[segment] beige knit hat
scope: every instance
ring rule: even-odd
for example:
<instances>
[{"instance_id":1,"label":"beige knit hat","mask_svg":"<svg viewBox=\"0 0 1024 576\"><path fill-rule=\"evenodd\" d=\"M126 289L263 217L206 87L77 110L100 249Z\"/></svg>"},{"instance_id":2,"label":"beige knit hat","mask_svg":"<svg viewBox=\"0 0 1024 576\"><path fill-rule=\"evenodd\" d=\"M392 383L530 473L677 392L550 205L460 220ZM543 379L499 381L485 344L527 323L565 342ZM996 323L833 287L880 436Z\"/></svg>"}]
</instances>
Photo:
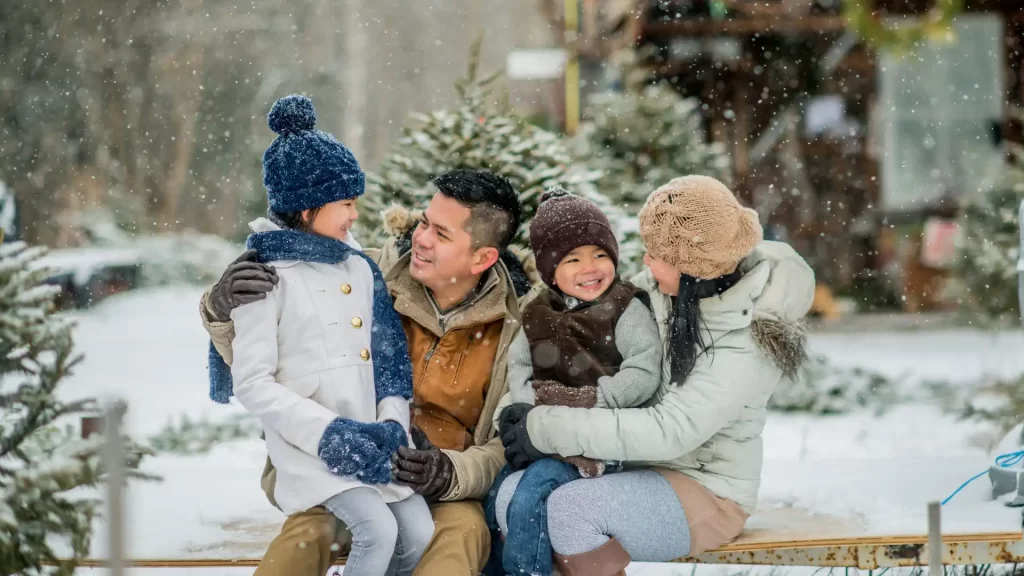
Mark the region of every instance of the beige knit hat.
<instances>
[{"instance_id":1,"label":"beige knit hat","mask_svg":"<svg viewBox=\"0 0 1024 576\"><path fill-rule=\"evenodd\" d=\"M655 190L647 199L639 214L640 235L650 255L667 263L682 273L701 279L713 279L733 272L740 261L750 253L762 241L763 233L756 211L741 206L731 191L722 183L712 177L693 175L676 178Z\"/></svg>"}]
</instances>

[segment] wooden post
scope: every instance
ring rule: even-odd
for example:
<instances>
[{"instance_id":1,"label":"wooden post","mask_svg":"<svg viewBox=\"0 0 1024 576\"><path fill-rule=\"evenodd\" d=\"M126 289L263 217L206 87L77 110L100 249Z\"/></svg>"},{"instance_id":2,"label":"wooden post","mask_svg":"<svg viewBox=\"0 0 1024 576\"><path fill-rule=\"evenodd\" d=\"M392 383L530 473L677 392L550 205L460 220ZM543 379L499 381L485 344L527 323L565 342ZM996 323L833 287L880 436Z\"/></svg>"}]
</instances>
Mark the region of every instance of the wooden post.
<instances>
[{"instance_id":1,"label":"wooden post","mask_svg":"<svg viewBox=\"0 0 1024 576\"><path fill-rule=\"evenodd\" d=\"M565 47L567 54L564 83L565 101L565 130L568 136L574 135L578 128L580 113L580 73L577 49L578 31L578 0L564 0L564 17Z\"/></svg>"},{"instance_id":2,"label":"wooden post","mask_svg":"<svg viewBox=\"0 0 1024 576\"><path fill-rule=\"evenodd\" d=\"M930 502L928 505L928 544L929 572L930 576L941 576L943 569L942 559L943 561L941 531L941 506L939 502Z\"/></svg>"},{"instance_id":3,"label":"wooden post","mask_svg":"<svg viewBox=\"0 0 1024 576\"><path fill-rule=\"evenodd\" d=\"M124 484L124 448L122 443L121 430L124 412L126 408L123 402L117 401L107 406L105 465L108 493L109 563L111 576L125 576L124 518L123 490Z\"/></svg>"},{"instance_id":4,"label":"wooden post","mask_svg":"<svg viewBox=\"0 0 1024 576\"><path fill-rule=\"evenodd\" d=\"M87 439L97 433L103 433L104 425L104 417L100 416L85 416L81 418L81 428L80 435L82 439Z\"/></svg>"}]
</instances>

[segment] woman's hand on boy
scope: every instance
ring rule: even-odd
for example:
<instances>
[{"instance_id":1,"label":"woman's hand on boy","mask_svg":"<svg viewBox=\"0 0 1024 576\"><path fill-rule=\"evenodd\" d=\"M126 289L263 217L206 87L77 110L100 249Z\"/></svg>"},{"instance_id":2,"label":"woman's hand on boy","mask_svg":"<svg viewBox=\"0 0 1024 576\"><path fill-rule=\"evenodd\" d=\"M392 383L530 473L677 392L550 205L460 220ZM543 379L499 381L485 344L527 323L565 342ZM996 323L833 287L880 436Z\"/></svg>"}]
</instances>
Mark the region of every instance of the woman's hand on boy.
<instances>
[{"instance_id":1,"label":"woman's hand on boy","mask_svg":"<svg viewBox=\"0 0 1024 576\"><path fill-rule=\"evenodd\" d=\"M527 403L515 403L508 406L499 414L498 421L498 435L503 439L506 433L510 428L525 418L527 414L534 406ZM503 446L508 447L505 445L503 440Z\"/></svg>"},{"instance_id":2,"label":"woman's hand on boy","mask_svg":"<svg viewBox=\"0 0 1024 576\"><path fill-rule=\"evenodd\" d=\"M569 387L553 380L535 380L533 385L537 405L564 406L576 408L593 408L597 403L598 388L594 386Z\"/></svg>"},{"instance_id":3,"label":"woman's hand on boy","mask_svg":"<svg viewBox=\"0 0 1024 576\"><path fill-rule=\"evenodd\" d=\"M439 498L448 490L453 472L453 465L446 455L433 445L420 429L413 426L411 432L416 448L401 447L392 460L394 481L410 486L416 492L429 501L433 501Z\"/></svg>"},{"instance_id":4,"label":"woman's hand on boy","mask_svg":"<svg viewBox=\"0 0 1024 576\"><path fill-rule=\"evenodd\" d=\"M515 470L525 469L531 463L549 456L536 449L529 437L527 426L527 418L523 417L520 421L515 424L502 435L502 443L505 448L505 457L508 464Z\"/></svg>"},{"instance_id":5,"label":"woman's hand on boy","mask_svg":"<svg viewBox=\"0 0 1024 576\"><path fill-rule=\"evenodd\" d=\"M264 299L279 281L275 268L258 262L257 251L251 249L246 251L229 265L211 290L210 299L211 312L217 321L226 322L230 320L231 311L242 305Z\"/></svg>"}]
</instances>

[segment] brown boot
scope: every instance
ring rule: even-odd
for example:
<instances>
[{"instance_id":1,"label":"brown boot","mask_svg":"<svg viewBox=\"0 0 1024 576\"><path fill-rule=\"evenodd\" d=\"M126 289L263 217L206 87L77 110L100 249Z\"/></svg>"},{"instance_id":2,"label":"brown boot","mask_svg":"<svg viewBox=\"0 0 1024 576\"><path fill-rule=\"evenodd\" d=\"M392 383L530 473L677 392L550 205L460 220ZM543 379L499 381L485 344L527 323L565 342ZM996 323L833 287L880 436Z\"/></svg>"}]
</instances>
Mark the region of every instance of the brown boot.
<instances>
[{"instance_id":1,"label":"brown boot","mask_svg":"<svg viewBox=\"0 0 1024 576\"><path fill-rule=\"evenodd\" d=\"M569 556L554 554L555 569L563 576L625 576L625 569L631 561L629 554L616 540L610 539L607 543L596 549L585 553Z\"/></svg>"}]
</instances>

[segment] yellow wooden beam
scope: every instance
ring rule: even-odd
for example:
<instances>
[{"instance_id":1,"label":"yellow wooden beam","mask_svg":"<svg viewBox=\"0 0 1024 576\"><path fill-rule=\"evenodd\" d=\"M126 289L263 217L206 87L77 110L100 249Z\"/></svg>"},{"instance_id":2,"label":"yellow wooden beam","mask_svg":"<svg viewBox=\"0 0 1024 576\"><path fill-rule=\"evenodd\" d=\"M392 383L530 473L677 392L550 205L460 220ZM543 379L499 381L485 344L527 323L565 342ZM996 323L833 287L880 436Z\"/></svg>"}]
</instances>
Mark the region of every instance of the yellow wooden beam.
<instances>
[{"instance_id":1,"label":"yellow wooden beam","mask_svg":"<svg viewBox=\"0 0 1024 576\"><path fill-rule=\"evenodd\" d=\"M565 130L568 135L574 135L578 129L580 116L580 77L579 62L575 47L578 34L578 0L564 0L565 47L567 54L564 82L565 102Z\"/></svg>"}]
</instances>

